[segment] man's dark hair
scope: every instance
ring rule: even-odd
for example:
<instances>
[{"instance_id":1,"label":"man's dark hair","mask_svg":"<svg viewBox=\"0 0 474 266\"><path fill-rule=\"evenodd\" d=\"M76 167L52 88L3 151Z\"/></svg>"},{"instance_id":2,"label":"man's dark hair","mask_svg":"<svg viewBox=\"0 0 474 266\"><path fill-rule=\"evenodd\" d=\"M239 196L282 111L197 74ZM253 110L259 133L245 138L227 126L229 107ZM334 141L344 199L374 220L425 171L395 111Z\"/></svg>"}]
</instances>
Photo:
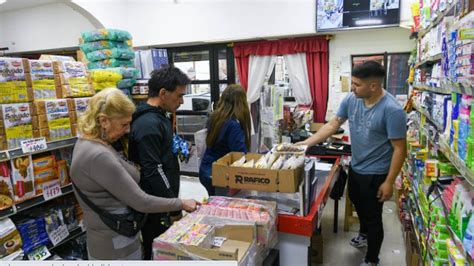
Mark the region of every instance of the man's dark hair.
<instances>
[{"instance_id":1,"label":"man's dark hair","mask_svg":"<svg viewBox=\"0 0 474 266\"><path fill-rule=\"evenodd\" d=\"M352 71L351 75L354 77L361 79L374 78L379 78L383 79L385 76L385 70L383 66L379 63L375 61L367 61L363 63L355 66Z\"/></svg>"},{"instance_id":2,"label":"man's dark hair","mask_svg":"<svg viewBox=\"0 0 474 266\"><path fill-rule=\"evenodd\" d=\"M159 96L159 93L162 88L166 89L168 91L172 92L176 90L177 86L184 86L189 84L190 80L187 75L177 68L172 66L164 65L161 69L157 70L153 70L150 75L151 77L148 83L149 91L148 95L150 98Z\"/></svg>"}]
</instances>

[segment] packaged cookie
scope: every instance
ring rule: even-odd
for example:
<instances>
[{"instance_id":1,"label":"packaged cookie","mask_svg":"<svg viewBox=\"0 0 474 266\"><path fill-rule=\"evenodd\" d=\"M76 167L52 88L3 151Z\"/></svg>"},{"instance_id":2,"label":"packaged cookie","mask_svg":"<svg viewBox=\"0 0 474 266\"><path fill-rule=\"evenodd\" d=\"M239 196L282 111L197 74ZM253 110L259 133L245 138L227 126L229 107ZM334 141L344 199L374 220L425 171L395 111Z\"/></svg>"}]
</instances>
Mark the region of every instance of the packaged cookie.
<instances>
[{"instance_id":1,"label":"packaged cookie","mask_svg":"<svg viewBox=\"0 0 474 266\"><path fill-rule=\"evenodd\" d=\"M12 58L0 57L0 82L23 81L25 81L25 71L24 62L22 58Z\"/></svg>"},{"instance_id":2,"label":"packaged cookie","mask_svg":"<svg viewBox=\"0 0 474 266\"><path fill-rule=\"evenodd\" d=\"M13 203L13 190L11 182L10 173L6 162L0 162L0 210L2 210L11 207Z\"/></svg>"},{"instance_id":3,"label":"packaged cookie","mask_svg":"<svg viewBox=\"0 0 474 266\"><path fill-rule=\"evenodd\" d=\"M11 162L11 176L13 185L14 197L14 201L18 203L35 196L34 185L34 181L33 166L32 162L31 155L21 157L12 159Z\"/></svg>"},{"instance_id":4,"label":"packaged cookie","mask_svg":"<svg viewBox=\"0 0 474 266\"><path fill-rule=\"evenodd\" d=\"M0 259L13 253L21 248L23 243L20 235L14 224L11 219L7 218L7 219L0 220Z\"/></svg>"},{"instance_id":5,"label":"packaged cookie","mask_svg":"<svg viewBox=\"0 0 474 266\"><path fill-rule=\"evenodd\" d=\"M11 149L19 147L21 141L27 139L31 139L33 136L32 120L31 117L30 106L27 102L22 104L6 104L2 105L2 115L6 136L7 145L9 149Z\"/></svg>"},{"instance_id":6,"label":"packaged cookie","mask_svg":"<svg viewBox=\"0 0 474 266\"><path fill-rule=\"evenodd\" d=\"M57 140L67 138L72 138L71 128L68 110L68 107L66 99L59 99L57 100L51 100L45 101L45 106L48 125L50 137L51 140Z\"/></svg>"}]
</instances>

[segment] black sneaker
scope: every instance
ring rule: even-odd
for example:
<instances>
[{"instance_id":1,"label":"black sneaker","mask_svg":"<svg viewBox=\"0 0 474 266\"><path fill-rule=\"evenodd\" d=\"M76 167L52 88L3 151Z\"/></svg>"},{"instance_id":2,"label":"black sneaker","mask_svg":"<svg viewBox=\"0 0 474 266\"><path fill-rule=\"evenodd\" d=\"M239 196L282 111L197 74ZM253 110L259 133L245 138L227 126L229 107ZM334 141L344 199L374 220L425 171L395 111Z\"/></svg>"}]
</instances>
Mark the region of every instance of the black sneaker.
<instances>
[{"instance_id":1,"label":"black sneaker","mask_svg":"<svg viewBox=\"0 0 474 266\"><path fill-rule=\"evenodd\" d=\"M351 245L354 247L359 248L367 246L367 237L363 235L360 234L355 237L351 239L350 244Z\"/></svg>"}]
</instances>

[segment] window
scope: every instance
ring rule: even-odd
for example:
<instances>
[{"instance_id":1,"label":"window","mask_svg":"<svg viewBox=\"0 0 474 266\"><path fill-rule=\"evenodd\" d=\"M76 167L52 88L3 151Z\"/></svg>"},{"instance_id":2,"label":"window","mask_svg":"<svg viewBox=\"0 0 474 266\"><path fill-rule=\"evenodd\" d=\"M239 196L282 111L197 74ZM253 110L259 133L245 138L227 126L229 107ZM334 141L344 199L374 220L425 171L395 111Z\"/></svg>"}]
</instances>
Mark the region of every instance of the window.
<instances>
[{"instance_id":1,"label":"window","mask_svg":"<svg viewBox=\"0 0 474 266\"><path fill-rule=\"evenodd\" d=\"M228 84L235 83L235 67L232 48L224 44L215 45L184 47L168 49L168 55L170 59L170 63L181 70L188 75L191 80L191 84L187 87L187 93L184 97L184 103L181 105L176 114L176 129L178 134L194 144L194 133L206 127L208 118L210 113L213 108L213 104L217 103L222 92L226 88ZM199 167L196 160L196 156L187 164L181 164L181 171L189 175L197 175Z\"/></svg>"}]
</instances>

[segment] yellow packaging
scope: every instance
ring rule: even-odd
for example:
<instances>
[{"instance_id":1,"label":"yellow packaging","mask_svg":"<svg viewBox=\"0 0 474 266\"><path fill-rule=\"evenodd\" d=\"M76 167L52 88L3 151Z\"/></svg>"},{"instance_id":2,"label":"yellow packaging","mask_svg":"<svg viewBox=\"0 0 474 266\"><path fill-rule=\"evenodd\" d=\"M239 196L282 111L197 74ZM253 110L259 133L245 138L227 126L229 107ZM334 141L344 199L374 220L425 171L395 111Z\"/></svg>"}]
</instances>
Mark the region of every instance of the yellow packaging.
<instances>
[{"instance_id":1,"label":"yellow packaging","mask_svg":"<svg viewBox=\"0 0 474 266\"><path fill-rule=\"evenodd\" d=\"M1 106L2 110L2 116L5 130L6 140L8 144L8 149L12 149L20 146L20 142L23 140L32 138L33 136L32 120L30 110L30 106L27 102L22 104L5 104Z\"/></svg>"},{"instance_id":2,"label":"yellow packaging","mask_svg":"<svg viewBox=\"0 0 474 266\"><path fill-rule=\"evenodd\" d=\"M425 161L425 176L430 177L437 177L438 175L438 160L429 159Z\"/></svg>"},{"instance_id":3,"label":"yellow packaging","mask_svg":"<svg viewBox=\"0 0 474 266\"><path fill-rule=\"evenodd\" d=\"M33 159L33 166L34 172L35 174L40 171L47 169L51 169L55 167L55 157L52 155L46 155L48 156L43 156Z\"/></svg>"},{"instance_id":4,"label":"yellow packaging","mask_svg":"<svg viewBox=\"0 0 474 266\"><path fill-rule=\"evenodd\" d=\"M31 85L33 92L33 96L35 100L37 100L56 99L56 86L53 79L45 79L43 80L33 80Z\"/></svg>"},{"instance_id":5,"label":"yellow packaging","mask_svg":"<svg viewBox=\"0 0 474 266\"><path fill-rule=\"evenodd\" d=\"M57 179L53 179L48 181L42 182L44 183L35 184L35 193L38 195L43 193L43 186L48 185L55 184L53 183L58 183L58 184L60 183L59 179L55 178Z\"/></svg>"},{"instance_id":6,"label":"yellow packaging","mask_svg":"<svg viewBox=\"0 0 474 266\"><path fill-rule=\"evenodd\" d=\"M32 89L27 87L26 81L11 81L7 82L0 82L0 104L9 103L29 102L33 100L33 93Z\"/></svg>"},{"instance_id":7,"label":"yellow packaging","mask_svg":"<svg viewBox=\"0 0 474 266\"><path fill-rule=\"evenodd\" d=\"M100 91L107 88L115 88L117 87L117 83L115 82L93 82L92 84L95 91Z\"/></svg>"},{"instance_id":8,"label":"yellow packaging","mask_svg":"<svg viewBox=\"0 0 474 266\"><path fill-rule=\"evenodd\" d=\"M47 118L47 127L49 128L49 132L51 140L57 140L72 137L71 128L71 123L69 117L68 107L66 99L60 99L56 100L51 100L45 101L46 114Z\"/></svg>"}]
</instances>

